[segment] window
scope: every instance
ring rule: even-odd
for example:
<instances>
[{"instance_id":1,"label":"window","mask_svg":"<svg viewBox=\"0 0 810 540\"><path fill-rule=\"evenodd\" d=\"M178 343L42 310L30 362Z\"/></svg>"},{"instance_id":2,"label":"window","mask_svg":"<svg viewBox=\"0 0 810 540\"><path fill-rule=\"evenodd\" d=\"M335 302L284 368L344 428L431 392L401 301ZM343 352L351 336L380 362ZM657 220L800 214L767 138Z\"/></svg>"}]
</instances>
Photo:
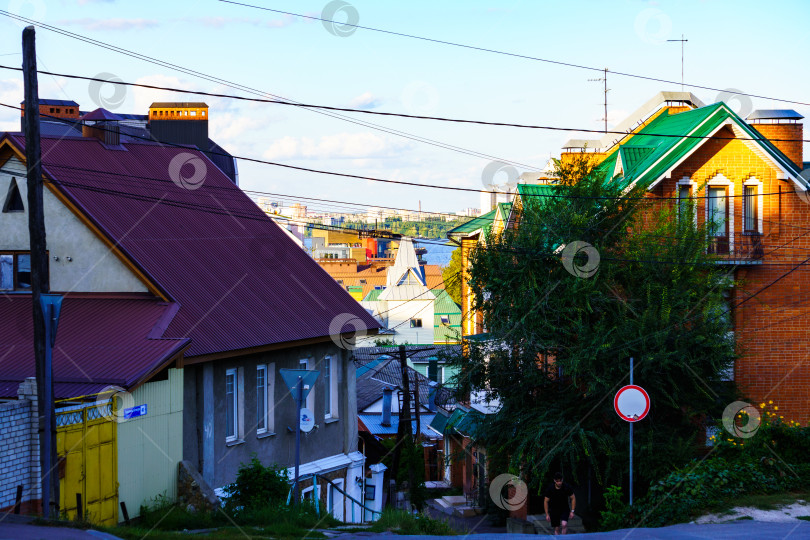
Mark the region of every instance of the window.
<instances>
[{"instance_id":1,"label":"window","mask_svg":"<svg viewBox=\"0 0 810 540\"><path fill-rule=\"evenodd\" d=\"M52 106L50 109L50 113L54 113L55 111L55 110Z\"/></svg>"},{"instance_id":2,"label":"window","mask_svg":"<svg viewBox=\"0 0 810 540\"><path fill-rule=\"evenodd\" d=\"M410 322L410 328L421 328L422 326L422 319L411 319Z\"/></svg>"},{"instance_id":3,"label":"window","mask_svg":"<svg viewBox=\"0 0 810 540\"><path fill-rule=\"evenodd\" d=\"M332 380L331 382L332 374L331 357L327 356L324 360L323 371L324 395L324 402L325 406L324 413L324 418L327 419L332 417Z\"/></svg>"},{"instance_id":4,"label":"window","mask_svg":"<svg viewBox=\"0 0 810 540\"><path fill-rule=\"evenodd\" d=\"M367 282L367 280L365 279L360 279L359 282L361 284L366 284Z\"/></svg>"},{"instance_id":5,"label":"window","mask_svg":"<svg viewBox=\"0 0 810 540\"><path fill-rule=\"evenodd\" d=\"M31 262L30 253L24 252L8 252L4 253L0 252L0 290L30 292L32 287L32 283Z\"/></svg>"},{"instance_id":6,"label":"window","mask_svg":"<svg viewBox=\"0 0 810 540\"><path fill-rule=\"evenodd\" d=\"M442 315L440 316L441 324L445 326L449 326L450 322L450 318L449 315Z\"/></svg>"},{"instance_id":7,"label":"window","mask_svg":"<svg viewBox=\"0 0 810 540\"><path fill-rule=\"evenodd\" d=\"M713 253L726 254L729 252L729 220L727 187L714 187L710 186L707 191L707 211L708 227L711 245L709 250Z\"/></svg>"},{"instance_id":8,"label":"window","mask_svg":"<svg viewBox=\"0 0 810 540\"><path fill-rule=\"evenodd\" d=\"M225 386L226 408L226 441L233 441L237 439L238 421L237 416L238 406L237 369L230 369L226 371Z\"/></svg>"},{"instance_id":9,"label":"window","mask_svg":"<svg viewBox=\"0 0 810 540\"><path fill-rule=\"evenodd\" d=\"M687 214L689 207L691 196L691 186L682 184L678 186L678 213L679 219L683 219L683 217Z\"/></svg>"},{"instance_id":10,"label":"window","mask_svg":"<svg viewBox=\"0 0 810 540\"><path fill-rule=\"evenodd\" d=\"M757 233L759 229L758 224L758 207L757 186L751 185L745 185L743 195L744 228L744 232L749 233Z\"/></svg>"},{"instance_id":11,"label":"window","mask_svg":"<svg viewBox=\"0 0 810 540\"><path fill-rule=\"evenodd\" d=\"M310 390L305 401L301 406L307 408L311 411L315 410L314 401L315 393ZM299 369L304 370L309 370L309 363L307 359L301 359L299 362ZM310 389L305 384L304 388L305 390Z\"/></svg>"},{"instance_id":12,"label":"window","mask_svg":"<svg viewBox=\"0 0 810 540\"><path fill-rule=\"evenodd\" d=\"M268 371L266 365L258 365L257 370L257 434L268 432Z\"/></svg>"}]
</instances>

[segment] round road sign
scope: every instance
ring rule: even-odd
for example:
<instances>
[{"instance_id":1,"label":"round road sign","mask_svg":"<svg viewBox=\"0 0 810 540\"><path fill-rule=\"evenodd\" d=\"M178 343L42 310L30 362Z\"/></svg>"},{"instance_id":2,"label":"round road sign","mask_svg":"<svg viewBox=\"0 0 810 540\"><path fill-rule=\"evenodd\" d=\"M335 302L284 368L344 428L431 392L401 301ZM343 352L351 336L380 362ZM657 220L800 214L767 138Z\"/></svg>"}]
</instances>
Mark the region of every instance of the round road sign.
<instances>
[{"instance_id":1,"label":"round road sign","mask_svg":"<svg viewBox=\"0 0 810 540\"><path fill-rule=\"evenodd\" d=\"M309 432L313 430L314 424L314 416L311 411L307 408L302 408L300 411L300 427L301 431L305 432Z\"/></svg>"},{"instance_id":2,"label":"round road sign","mask_svg":"<svg viewBox=\"0 0 810 540\"><path fill-rule=\"evenodd\" d=\"M614 399L614 408L619 416L624 420L630 422L635 422L641 420L648 414L650 407L650 400L649 396L645 390L639 386L635 385L628 385L620 389L617 393Z\"/></svg>"}]
</instances>

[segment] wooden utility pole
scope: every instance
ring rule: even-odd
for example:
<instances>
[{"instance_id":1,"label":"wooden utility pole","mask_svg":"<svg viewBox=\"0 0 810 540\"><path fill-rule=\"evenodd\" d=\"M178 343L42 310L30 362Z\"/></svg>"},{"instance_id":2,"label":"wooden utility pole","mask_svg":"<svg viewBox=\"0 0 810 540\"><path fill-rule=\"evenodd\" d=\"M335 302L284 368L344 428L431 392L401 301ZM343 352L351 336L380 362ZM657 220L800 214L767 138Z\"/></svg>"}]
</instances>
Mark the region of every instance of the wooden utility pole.
<instances>
[{"instance_id":1,"label":"wooden utility pole","mask_svg":"<svg viewBox=\"0 0 810 540\"><path fill-rule=\"evenodd\" d=\"M399 345L399 352L401 372L402 390L403 398L399 413L399 419L394 452L392 468L392 474L395 481L399 476L399 472L401 464L402 445L406 444L410 445L411 433L410 396L409 381L407 365L407 355L405 345ZM412 470L409 475L410 484L413 480ZM412 491L412 486L409 485L409 490Z\"/></svg>"},{"instance_id":2,"label":"wooden utility pole","mask_svg":"<svg viewBox=\"0 0 810 540\"><path fill-rule=\"evenodd\" d=\"M41 491L43 514L47 517L59 517L58 476L55 472L56 458L55 417L52 413L53 407L53 386L51 373L46 373L46 343L45 322L40 299L41 294L49 292L44 216L40 137L38 86L34 26L28 26L23 31L24 126L27 173L27 191L30 246L34 347L38 400L38 412L40 443Z\"/></svg>"}]
</instances>

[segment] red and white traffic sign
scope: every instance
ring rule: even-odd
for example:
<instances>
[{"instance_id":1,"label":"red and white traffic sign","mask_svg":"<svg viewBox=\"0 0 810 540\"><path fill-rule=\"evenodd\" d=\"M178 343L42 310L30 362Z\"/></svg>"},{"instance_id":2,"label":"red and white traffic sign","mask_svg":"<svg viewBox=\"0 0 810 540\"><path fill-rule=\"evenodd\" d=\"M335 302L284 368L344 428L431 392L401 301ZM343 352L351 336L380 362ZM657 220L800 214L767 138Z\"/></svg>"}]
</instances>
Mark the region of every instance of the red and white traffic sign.
<instances>
[{"instance_id":1,"label":"red and white traffic sign","mask_svg":"<svg viewBox=\"0 0 810 540\"><path fill-rule=\"evenodd\" d=\"M639 386L635 385L627 385L620 389L616 394L614 400L614 408L618 415L624 420L628 422L636 422L642 419L648 414L650 407L650 400L649 396L645 390Z\"/></svg>"}]
</instances>

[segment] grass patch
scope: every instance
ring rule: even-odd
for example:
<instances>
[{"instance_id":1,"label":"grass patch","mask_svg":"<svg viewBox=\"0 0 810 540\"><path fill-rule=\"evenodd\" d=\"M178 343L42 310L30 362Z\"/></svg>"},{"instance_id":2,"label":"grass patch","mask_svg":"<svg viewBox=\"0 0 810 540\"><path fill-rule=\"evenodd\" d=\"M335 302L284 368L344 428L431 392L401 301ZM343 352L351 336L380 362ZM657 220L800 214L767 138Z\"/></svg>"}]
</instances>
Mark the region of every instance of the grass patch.
<instances>
[{"instance_id":1,"label":"grass patch","mask_svg":"<svg viewBox=\"0 0 810 540\"><path fill-rule=\"evenodd\" d=\"M725 514L732 513L733 507L750 507L762 510L778 510L780 507L790 505L797 502L797 500L807 500L810 493L803 491L791 492L768 494L756 494L742 495L709 508L710 512Z\"/></svg>"},{"instance_id":2,"label":"grass patch","mask_svg":"<svg viewBox=\"0 0 810 540\"><path fill-rule=\"evenodd\" d=\"M437 535L446 536L455 535L456 533L446 522L434 519L422 514L413 514L404 510L385 509L380 519L373 524L369 531L374 532L385 532L390 531L398 534L411 535Z\"/></svg>"}]
</instances>

